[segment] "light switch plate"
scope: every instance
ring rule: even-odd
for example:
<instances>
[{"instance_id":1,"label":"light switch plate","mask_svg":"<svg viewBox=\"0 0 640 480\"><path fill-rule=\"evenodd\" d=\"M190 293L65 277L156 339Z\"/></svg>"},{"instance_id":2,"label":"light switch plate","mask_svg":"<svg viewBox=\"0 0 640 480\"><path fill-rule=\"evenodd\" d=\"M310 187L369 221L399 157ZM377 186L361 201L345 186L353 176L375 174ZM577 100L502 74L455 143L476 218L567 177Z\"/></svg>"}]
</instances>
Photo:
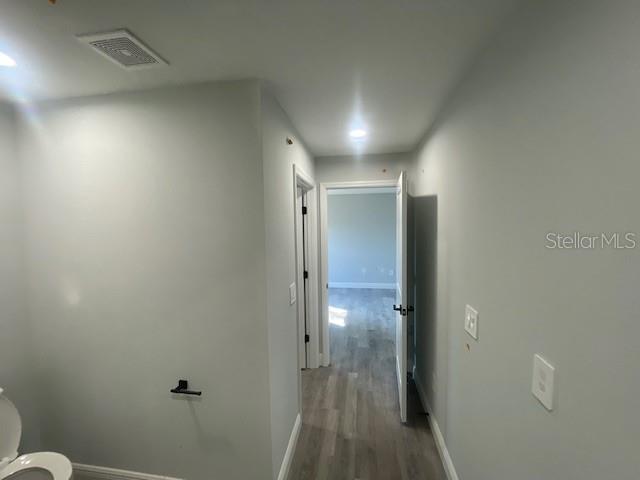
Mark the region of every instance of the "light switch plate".
<instances>
[{"instance_id":1,"label":"light switch plate","mask_svg":"<svg viewBox=\"0 0 640 480\"><path fill-rule=\"evenodd\" d=\"M553 403L555 368L539 355L535 353L534 357L533 368L532 393L538 399L547 410L551 411L553 408Z\"/></svg>"},{"instance_id":2,"label":"light switch plate","mask_svg":"<svg viewBox=\"0 0 640 480\"><path fill-rule=\"evenodd\" d=\"M477 311L472 307L470 305L466 305L465 314L465 322L464 324L465 330L470 336L476 340L478 340L478 329L479 315Z\"/></svg>"},{"instance_id":3,"label":"light switch plate","mask_svg":"<svg viewBox=\"0 0 640 480\"><path fill-rule=\"evenodd\" d=\"M295 304L296 300L296 285L297 284L293 283L289 286L290 304L291 305Z\"/></svg>"}]
</instances>

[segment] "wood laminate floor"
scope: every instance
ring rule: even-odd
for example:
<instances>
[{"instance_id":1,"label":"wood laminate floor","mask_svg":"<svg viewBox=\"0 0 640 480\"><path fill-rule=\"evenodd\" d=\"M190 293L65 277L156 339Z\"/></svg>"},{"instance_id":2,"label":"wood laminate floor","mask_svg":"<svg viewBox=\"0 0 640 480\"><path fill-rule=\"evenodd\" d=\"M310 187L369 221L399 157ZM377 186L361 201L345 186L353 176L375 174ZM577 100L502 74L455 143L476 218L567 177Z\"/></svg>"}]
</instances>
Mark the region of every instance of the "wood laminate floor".
<instances>
[{"instance_id":1,"label":"wood laminate floor","mask_svg":"<svg viewBox=\"0 0 640 480\"><path fill-rule=\"evenodd\" d=\"M332 320L331 327L331 367L302 371L303 394L303 424L288 480L415 480L446 480L445 474L428 424L428 420L420 405L414 386L410 382L408 423L404 425L400 422L395 363L393 291L366 289L331 289L329 300Z\"/></svg>"}]
</instances>

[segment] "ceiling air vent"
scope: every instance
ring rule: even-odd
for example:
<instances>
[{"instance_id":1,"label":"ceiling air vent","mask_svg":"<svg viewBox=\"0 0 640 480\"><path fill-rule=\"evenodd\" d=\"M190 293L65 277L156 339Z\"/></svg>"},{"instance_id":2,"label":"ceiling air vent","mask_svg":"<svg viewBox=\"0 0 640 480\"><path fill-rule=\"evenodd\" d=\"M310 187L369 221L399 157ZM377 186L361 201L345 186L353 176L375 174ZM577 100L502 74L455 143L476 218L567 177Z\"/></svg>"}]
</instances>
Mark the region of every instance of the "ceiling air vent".
<instances>
[{"instance_id":1,"label":"ceiling air vent","mask_svg":"<svg viewBox=\"0 0 640 480\"><path fill-rule=\"evenodd\" d=\"M128 70L133 70L163 66L168 64L165 60L153 51L131 33L124 29L116 31L96 34L78 35L77 38L90 46L98 52L120 66Z\"/></svg>"}]
</instances>

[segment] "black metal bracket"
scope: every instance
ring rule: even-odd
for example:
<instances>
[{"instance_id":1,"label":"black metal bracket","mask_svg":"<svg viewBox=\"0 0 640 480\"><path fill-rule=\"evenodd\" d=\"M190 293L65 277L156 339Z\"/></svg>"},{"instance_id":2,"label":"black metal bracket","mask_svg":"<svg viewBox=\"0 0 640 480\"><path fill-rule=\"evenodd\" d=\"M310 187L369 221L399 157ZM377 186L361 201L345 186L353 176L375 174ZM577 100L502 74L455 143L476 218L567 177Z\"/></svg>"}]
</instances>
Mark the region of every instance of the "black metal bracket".
<instances>
[{"instance_id":1,"label":"black metal bracket","mask_svg":"<svg viewBox=\"0 0 640 480\"><path fill-rule=\"evenodd\" d=\"M188 387L188 381L183 379L182 379L178 381L178 386L170 390L171 393L188 395L192 395L201 396L203 392L199 391L189 390Z\"/></svg>"},{"instance_id":2,"label":"black metal bracket","mask_svg":"<svg viewBox=\"0 0 640 480\"><path fill-rule=\"evenodd\" d=\"M394 304L393 306L393 310L396 311L400 311L401 313L402 309L402 305L397 306L397 305Z\"/></svg>"}]
</instances>

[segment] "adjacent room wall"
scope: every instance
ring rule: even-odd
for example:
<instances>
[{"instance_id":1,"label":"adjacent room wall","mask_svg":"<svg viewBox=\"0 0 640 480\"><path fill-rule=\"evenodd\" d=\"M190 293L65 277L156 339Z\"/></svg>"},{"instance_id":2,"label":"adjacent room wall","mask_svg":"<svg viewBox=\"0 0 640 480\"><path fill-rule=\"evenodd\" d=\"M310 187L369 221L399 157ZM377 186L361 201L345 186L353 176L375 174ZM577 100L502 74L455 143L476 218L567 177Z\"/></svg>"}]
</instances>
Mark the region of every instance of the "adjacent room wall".
<instances>
[{"instance_id":1,"label":"adjacent room wall","mask_svg":"<svg viewBox=\"0 0 640 480\"><path fill-rule=\"evenodd\" d=\"M265 219L262 165L260 84L250 81L162 89L41 103L22 121L21 136L24 167L28 272L28 301L35 342L34 350L42 414L43 446L61 452L77 462L194 479L263 479L272 466L267 320L265 313ZM202 398L180 398L168 393L180 378L188 379L192 388L204 391Z\"/></svg>"},{"instance_id":2,"label":"adjacent room wall","mask_svg":"<svg viewBox=\"0 0 640 480\"><path fill-rule=\"evenodd\" d=\"M23 429L20 452L28 452L38 449L40 444L39 431L39 417L37 407L33 394L35 387L32 376L31 351L24 293L24 282L23 219L21 201L20 163L18 156L18 145L16 141L16 117L14 111L10 106L0 103L0 388L4 389L4 395L12 401L21 414Z\"/></svg>"},{"instance_id":3,"label":"adjacent room wall","mask_svg":"<svg viewBox=\"0 0 640 480\"><path fill-rule=\"evenodd\" d=\"M267 315L269 330L269 369L270 373L272 461L274 479L278 476L296 418L301 410L299 395L300 388L299 381L297 321L296 305L289 305L289 285L296 281L296 261L294 218L294 187L293 164L313 178L314 174L314 163L302 140L293 127L286 114L271 94L263 88L261 105L262 133L262 151L264 166L264 207L266 231ZM294 141L290 146L287 142L287 137Z\"/></svg>"},{"instance_id":4,"label":"adjacent room wall","mask_svg":"<svg viewBox=\"0 0 640 480\"><path fill-rule=\"evenodd\" d=\"M396 263L396 226L395 222L396 208L396 193L345 194L338 192L328 194L328 235L329 283L330 287L377 288L395 288L396 277L395 273Z\"/></svg>"},{"instance_id":5,"label":"adjacent room wall","mask_svg":"<svg viewBox=\"0 0 640 480\"><path fill-rule=\"evenodd\" d=\"M437 300L436 330L448 331L448 344L438 344L437 358L447 358L446 371L438 367L435 386L428 362L418 359L418 376L429 398L461 480L545 479L555 480L612 478L634 480L638 477L636 448L640 422L636 409L640 392L638 361L640 252L636 249L559 250L546 248L548 232L593 234L638 231L638 179L640 175L638 121L640 106L639 3L628 1L555 1L531 2L512 19L469 74L418 149L414 193L432 198L424 213L437 220ZM557 368L556 405L550 413L530 394L533 354L540 353ZM463 330L465 303L480 311L479 342L473 341Z\"/></svg>"}]
</instances>

